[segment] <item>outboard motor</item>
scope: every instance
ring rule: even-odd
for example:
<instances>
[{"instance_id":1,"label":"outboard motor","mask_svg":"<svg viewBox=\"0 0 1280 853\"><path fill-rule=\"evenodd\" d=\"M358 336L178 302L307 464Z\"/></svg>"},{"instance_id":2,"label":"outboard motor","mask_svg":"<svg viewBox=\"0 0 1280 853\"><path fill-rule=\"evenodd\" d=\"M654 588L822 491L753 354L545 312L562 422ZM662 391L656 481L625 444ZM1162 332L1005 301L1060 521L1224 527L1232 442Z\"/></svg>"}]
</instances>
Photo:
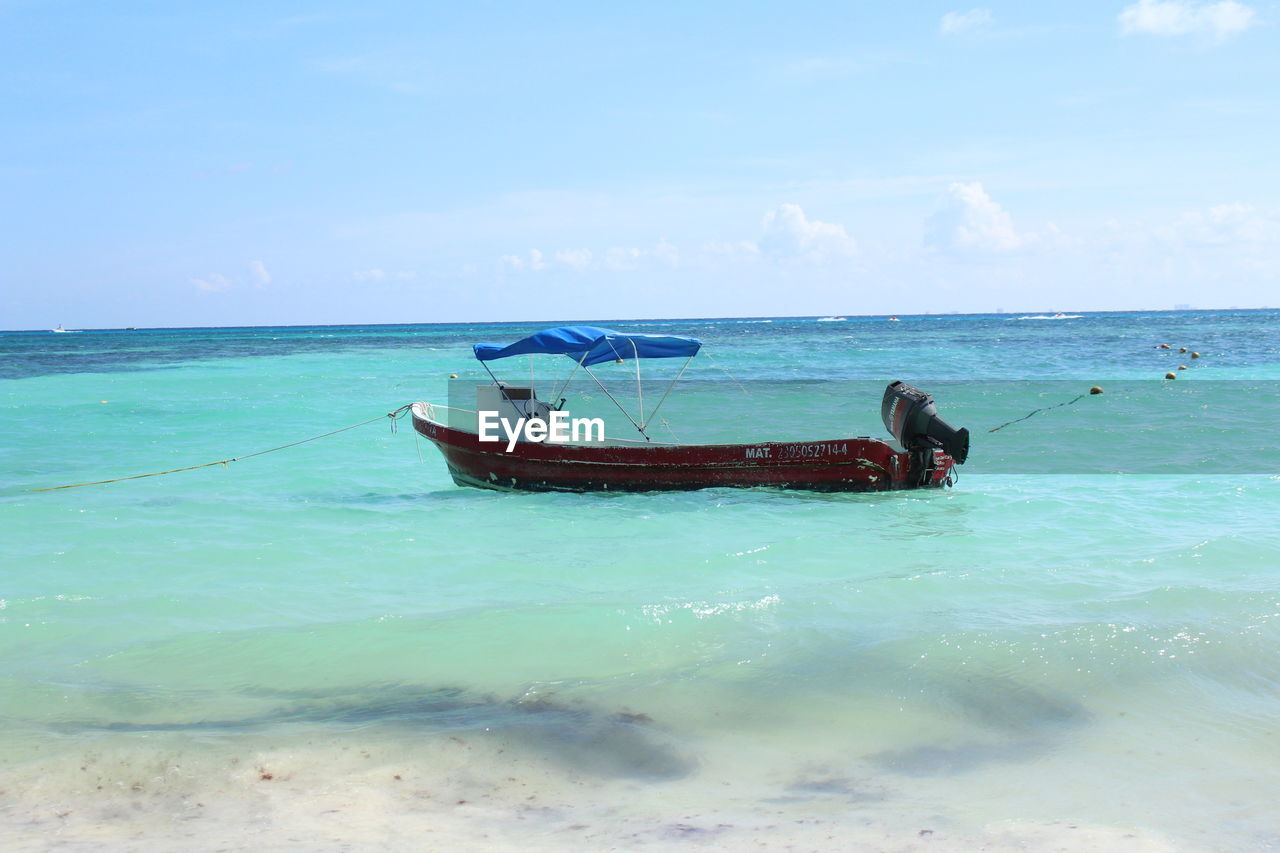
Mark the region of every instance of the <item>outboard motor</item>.
<instances>
[{"instance_id":1,"label":"outboard motor","mask_svg":"<svg viewBox=\"0 0 1280 853\"><path fill-rule=\"evenodd\" d=\"M894 381L886 389L882 403L882 419L889 432L908 450L940 447L960 465L966 461L969 448L969 431L964 428L956 430L939 417L932 396L901 381Z\"/></svg>"}]
</instances>

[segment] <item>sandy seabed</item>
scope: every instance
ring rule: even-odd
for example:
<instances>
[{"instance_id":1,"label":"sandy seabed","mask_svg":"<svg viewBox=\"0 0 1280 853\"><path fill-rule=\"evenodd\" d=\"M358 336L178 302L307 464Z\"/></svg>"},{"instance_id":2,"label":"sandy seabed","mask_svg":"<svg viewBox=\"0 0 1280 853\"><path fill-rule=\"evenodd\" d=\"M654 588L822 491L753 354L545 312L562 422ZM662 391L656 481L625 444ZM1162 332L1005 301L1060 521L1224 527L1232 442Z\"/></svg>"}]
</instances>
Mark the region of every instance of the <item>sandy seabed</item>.
<instances>
[{"instance_id":1,"label":"sandy seabed","mask_svg":"<svg viewBox=\"0 0 1280 853\"><path fill-rule=\"evenodd\" d=\"M479 732L396 739L383 732L243 735L225 739L164 732L103 737L97 744L65 743L57 751L9 762L0 775L0 830L6 851L489 850L570 850L1021 851L1165 851L1229 849L1166 839L1149 829L1057 819L988 819L946 802L930 803L931 789L917 790L890 775L846 775L834 766L809 759L751 770L731 755L681 767L633 765L625 775L582 750L552 757L511 736Z\"/></svg>"}]
</instances>

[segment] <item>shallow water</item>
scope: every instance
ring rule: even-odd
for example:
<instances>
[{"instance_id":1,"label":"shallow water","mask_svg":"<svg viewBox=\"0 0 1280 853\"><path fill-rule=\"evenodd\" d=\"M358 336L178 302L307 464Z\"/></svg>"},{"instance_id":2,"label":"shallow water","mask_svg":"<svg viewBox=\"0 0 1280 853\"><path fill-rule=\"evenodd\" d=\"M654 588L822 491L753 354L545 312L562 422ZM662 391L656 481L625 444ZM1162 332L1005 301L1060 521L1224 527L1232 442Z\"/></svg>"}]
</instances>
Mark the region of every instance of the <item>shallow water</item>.
<instances>
[{"instance_id":1,"label":"shallow water","mask_svg":"<svg viewBox=\"0 0 1280 853\"><path fill-rule=\"evenodd\" d=\"M944 417L974 430L973 455L953 490L845 496L732 489L639 495L503 494L454 487L435 448L383 422L239 463L108 485L33 494L28 489L163 470L243 455L370 419L415 399L444 400L450 373L481 381L468 344L513 339L537 326L427 326L1 334L3 588L0 592L0 817L13 849L97 849L406 847L560 849L797 846L802 848L1266 850L1280 846L1277 723L1280 473L1273 445L1280 417L1280 312L1180 312L1023 321L1004 317L614 323L619 327L697 335L707 346L667 414L683 440L880 434L878 388L900 377L934 392ZM1077 396L1096 383L1109 390L989 434L986 429ZM1186 362L1175 384L1160 378Z\"/></svg>"}]
</instances>

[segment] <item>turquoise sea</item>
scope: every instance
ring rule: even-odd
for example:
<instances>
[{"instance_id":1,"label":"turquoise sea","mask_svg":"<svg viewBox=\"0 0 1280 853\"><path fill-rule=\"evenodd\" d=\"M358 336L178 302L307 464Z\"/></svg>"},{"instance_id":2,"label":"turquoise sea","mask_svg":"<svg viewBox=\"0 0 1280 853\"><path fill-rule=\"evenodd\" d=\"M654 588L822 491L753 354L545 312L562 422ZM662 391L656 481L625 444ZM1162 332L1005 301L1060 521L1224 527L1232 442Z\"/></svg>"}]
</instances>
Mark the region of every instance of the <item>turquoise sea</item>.
<instances>
[{"instance_id":1,"label":"turquoise sea","mask_svg":"<svg viewBox=\"0 0 1280 853\"><path fill-rule=\"evenodd\" d=\"M729 489L657 494L515 494L455 487L434 447L387 419L278 452L181 473L57 491L30 490L172 469L249 454L373 419L414 400L446 401L450 374L483 382L470 343L512 340L550 324L0 332L0 836L4 850L556 850L645 849L1254 851L1280 849L1280 311L1193 311L1067 315L930 316L607 322L617 328L698 336L706 346L663 411L683 441L879 435L879 388L900 378L933 392L946 420L973 430L973 452L954 489L857 495ZM607 375L624 389L631 363ZM997 425L1073 399L993 433ZM672 364L644 365L669 379Z\"/></svg>"}]
</instances>

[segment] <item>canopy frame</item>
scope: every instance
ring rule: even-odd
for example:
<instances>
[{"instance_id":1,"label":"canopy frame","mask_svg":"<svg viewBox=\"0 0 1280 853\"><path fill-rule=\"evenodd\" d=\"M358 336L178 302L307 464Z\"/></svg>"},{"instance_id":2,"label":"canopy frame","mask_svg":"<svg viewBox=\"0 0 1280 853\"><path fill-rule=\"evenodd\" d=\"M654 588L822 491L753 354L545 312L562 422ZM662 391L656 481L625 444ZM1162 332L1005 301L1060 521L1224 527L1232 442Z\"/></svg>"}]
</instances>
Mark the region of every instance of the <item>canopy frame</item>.
<instances>
[{"instance_id":1,"label":"canopy frame","mask_svg":"<svg viewBox=\"0 0 1280 853\"><path fill-rule=\"evenodd\" d=\"M561 327L546 330L496 350L496 344L476 344L473 348L476 356L497 386L505 387L488 365L487 361L519 355L530 356L530 383L533 383L533 354L563 354L572 357L576 365L557 390L553 382L553 397L549 403L556 409L562 408L565 401L562 395L578 370L582 369L647 441L652 440L647 430L671 391L678 382L701 347L701 342L695 339L675 336L645 335L634 336L596 327ZM605 343L618 363L629 357L635 361L638 408L638 417L633 417L589 367L610 360L600 348ZM645 417L643 387L640 362L641 358L662 358L687 354L687 359L667 387L655 407ZM675 352L654 351L642 353L636 337L642 340L651 339L664 345L674 344ZM631 345L631 353L620 352L615 343L620 338ZM528 342L535 348L525 352L504 352ZM577 335L581 350L568 337ZM586 336L596 332L601 333L589 341ZM548 337L547 341L534 341L540 336ZM556 333L566 333L557 339Z\"/></svg>"}]
</instances>

